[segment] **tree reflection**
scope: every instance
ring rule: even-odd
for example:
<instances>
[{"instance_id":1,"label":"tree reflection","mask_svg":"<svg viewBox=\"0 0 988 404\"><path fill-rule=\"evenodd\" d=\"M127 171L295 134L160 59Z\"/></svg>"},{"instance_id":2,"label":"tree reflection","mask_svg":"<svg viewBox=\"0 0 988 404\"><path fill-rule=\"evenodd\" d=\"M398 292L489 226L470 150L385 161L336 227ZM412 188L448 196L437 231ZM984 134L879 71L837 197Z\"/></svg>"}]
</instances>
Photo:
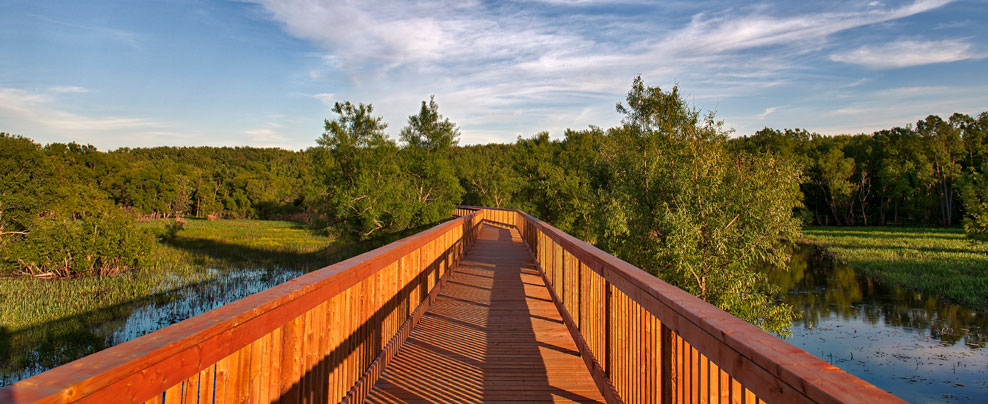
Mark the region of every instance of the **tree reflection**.
<instances>
[{"instance_id":1,"label":"tree reflection","mask_svg":"<svg viewBox=\"0 0 988 404\"><path fill-rule=\"evenodd\" d=\"M882 322L886 325L916 332L926 333L946 346L962 343L973 349L984 348L988 340L985 332L988 327L988 313L980 312L905 288L881 284L867 277L857 275L853 268L837 261L815 246L801 245L794 249L789 267L785 269L766 270L770 281L790 291L785 297L786 302L793 305L802 315L800 321L804 327L811 329L823 319L839 317L845 320L858 319L875 325Z\"/></svg>"}]
</instances>

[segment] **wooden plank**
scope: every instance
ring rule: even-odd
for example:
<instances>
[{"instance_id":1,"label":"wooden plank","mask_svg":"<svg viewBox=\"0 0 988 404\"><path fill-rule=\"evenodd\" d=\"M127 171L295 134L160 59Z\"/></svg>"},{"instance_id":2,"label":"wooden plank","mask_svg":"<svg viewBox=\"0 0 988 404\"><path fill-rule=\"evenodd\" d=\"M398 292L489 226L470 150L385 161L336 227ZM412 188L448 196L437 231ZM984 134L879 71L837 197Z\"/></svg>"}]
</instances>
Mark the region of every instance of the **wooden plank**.
<instances>
[{"instance_id":1,"label":"wooden plank","mask_svg":"<svg viewBox=\"0 0 988 404\"><path fill-rule=\"evenodd\" d=\"M477 240L441 288L435 300L371 390L366 401L372 403L443 401L450 402L512 400L543 402L561 399L596 402L603 400L541 277L527 253L518 232L487 225L483 228Z\"/></svg>"}]
</instances>

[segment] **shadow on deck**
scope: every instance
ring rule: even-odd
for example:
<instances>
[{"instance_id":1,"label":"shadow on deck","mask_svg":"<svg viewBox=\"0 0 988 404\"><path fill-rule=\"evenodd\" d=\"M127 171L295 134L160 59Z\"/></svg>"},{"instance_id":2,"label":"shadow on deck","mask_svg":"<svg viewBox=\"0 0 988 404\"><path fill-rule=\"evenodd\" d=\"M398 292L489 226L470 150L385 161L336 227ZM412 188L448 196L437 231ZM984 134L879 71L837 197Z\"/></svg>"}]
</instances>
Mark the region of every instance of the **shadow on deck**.
<instances>
[{"instance_id":1,"label":"shadow on deck","mask_svg":"<svg viewBox=\"0 0 988 404\"><path fill-rule=\"evenodd\" d=\"M546 286L517 231L487 225L483 228L475 244L452 274L437 298L366 398L368 403L431 402L604 402L602 397L578 352L575 344L552 300Z\"/></svg>"}]
</instances>

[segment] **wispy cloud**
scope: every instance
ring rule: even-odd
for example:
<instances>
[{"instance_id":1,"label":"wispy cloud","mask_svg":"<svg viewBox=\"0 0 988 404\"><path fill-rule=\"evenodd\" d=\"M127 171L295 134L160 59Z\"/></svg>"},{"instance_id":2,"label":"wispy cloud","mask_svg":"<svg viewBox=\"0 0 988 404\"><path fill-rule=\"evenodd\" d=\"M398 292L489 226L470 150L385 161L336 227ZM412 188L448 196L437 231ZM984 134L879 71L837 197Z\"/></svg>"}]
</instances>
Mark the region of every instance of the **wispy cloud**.
<instances>
[{"instance_id":1,"label":"wispy cloud","mask_svg":"<svg viewBox=\"0 0 988 404\"><path fill-rule=\"evenodd\" d=\"M15 120L33 125L48 127L54 129L77 132L83 131L92 132L145 129L163 127L158 123L144 118L126 117L90 117L64 111L54 106L54 100L47 96L13 88L0 88L0 111L9 118Z\"/></svg>"},{"instance_id":2,"label":"wispy cloud","mask_svg":"<svg viewBox=\"0 0 988 404\"><path fill-rule=\"evenodd\" d=\"M32 14L30 16L39 20L55 25L71 29L78 32L83 32L122 43L134 49L139 50L143 48L139 35L133 32L115 28L103 26L88 25L60 20L40 15Z\"/></svg>"},{"instance_id":3,"label":"wispy cloud","mask_svg":"<svg viewBox=\"0 0 988 404\"><path fill-rule=\"evenodd\" d=\"M757 115L757 118L761 120L765 119L767 116L775 112L778 108L776 107L767 107L762 113Z\"/></svg>"},{"instance_id":4,"label":"wispy cloud","mask_svg":"<svg viewBox=\"0 0 988 404\"><path fill-rule=\"evenodd\" d=\"M312 96L317 99L324 105L333 105L334 102L336 102L336 96L331 93L319 93Z\"/></svg>"},{"instance_id":5,"label":"wispy cloud","mask_svg":"<svg viewBox=\"0 0 988 404\"><path fill-rule=\"evenodd\" d=\"M196 137L195 133L179 133L174 128L148 118L120 116L91 116L67 111L59 107L57 100L49 96L13 88L0 88L0 121L4 122L6 131L33 137L40 133L48 133L57 134L50 140L63 142L74 141L93 144L98 147L109 149L125 145L160 145L187 141Z\"/></svg>"},{"instance_id":6,"label":"wispy cloud","mask_svg":"<svg viewBox=\"0 0 988 404\"><path fill-rule=\"evenodd\" d=\"M835 61L852 64L856 64L875 69L898 68L938 63L945 63L971 59L983 58L987 55L975 53L972 44L962 40L922 41L917 40L902 40L879 45L865 45L851 51L833 54L829 57Z\"/></svg>"},{"instance_id":7,"label":"wispy cloud","mask_svg":"<svg viewBox=\"0 0 988 404\"><path fill-rule=\"evenodd\" d=\"M52 92L57 93L87 93L92 90L82 87L78 86L53 86L48 89Z\"/></svg>"}]
</instances>

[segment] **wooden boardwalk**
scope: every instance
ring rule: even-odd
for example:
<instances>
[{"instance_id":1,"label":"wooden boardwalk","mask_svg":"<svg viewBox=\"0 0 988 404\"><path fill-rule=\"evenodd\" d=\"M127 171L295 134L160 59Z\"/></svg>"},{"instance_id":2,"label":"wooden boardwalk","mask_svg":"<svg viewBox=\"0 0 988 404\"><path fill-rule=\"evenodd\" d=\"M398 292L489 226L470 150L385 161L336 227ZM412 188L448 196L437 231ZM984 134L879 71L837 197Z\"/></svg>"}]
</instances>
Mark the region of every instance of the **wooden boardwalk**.
<instances>
[{"instance_id":1,"label":"wooden boardwalk","mask_svg":"<svg viewBox=\"0 0 988 404\"><path fill-rule=\"evenodd\" d=\"M369 403L436 402L604 402L551 298L544 282L517 231L485 225L476 242L442 288L439 295L366 398Z\"/></svg>"}]
</instances>

